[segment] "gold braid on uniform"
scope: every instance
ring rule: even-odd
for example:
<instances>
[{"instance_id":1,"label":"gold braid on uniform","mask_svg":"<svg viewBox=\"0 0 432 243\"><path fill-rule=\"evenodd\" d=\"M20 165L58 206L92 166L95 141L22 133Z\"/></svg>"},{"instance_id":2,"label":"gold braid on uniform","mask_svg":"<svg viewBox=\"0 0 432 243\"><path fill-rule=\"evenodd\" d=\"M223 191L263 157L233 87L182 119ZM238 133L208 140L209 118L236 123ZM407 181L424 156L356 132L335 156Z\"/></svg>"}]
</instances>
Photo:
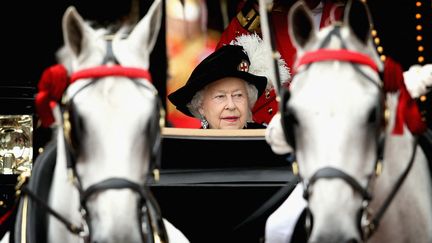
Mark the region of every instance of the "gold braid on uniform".
<instances>
[{"instance_id":1,"label":"gold braid on uniform","mask_svg":"<svg viewBox=\"0 0 432 243\"><path fill-rule=\"evenodd\" d=\"M258 12L254 7L254 1L248 0L245 4L241 11L238 12L237 16L236 16L241 26L247 30L252 33L254 33L252 32L261 33L260 24L260 17Z\"/></svg>"}]
</instances>

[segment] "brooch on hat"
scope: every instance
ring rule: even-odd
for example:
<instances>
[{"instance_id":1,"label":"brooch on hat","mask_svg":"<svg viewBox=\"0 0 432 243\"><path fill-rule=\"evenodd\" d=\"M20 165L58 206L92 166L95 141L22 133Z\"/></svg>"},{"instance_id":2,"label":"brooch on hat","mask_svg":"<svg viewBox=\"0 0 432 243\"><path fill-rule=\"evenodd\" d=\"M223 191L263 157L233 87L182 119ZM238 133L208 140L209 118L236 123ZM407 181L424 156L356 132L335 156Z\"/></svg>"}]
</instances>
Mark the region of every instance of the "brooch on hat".
<instances>
[{"instance_id":1,"label":"brooch on hat","mask_svg":"<svg viewBox=\"0 0 432 243\"><path fill-rule=\"evenodd\" d=\"M239 71L248 72L249 68L249 64L246 60L242 60L238 66L238 68L237 68Z\"/></svg>"}]
</instances>

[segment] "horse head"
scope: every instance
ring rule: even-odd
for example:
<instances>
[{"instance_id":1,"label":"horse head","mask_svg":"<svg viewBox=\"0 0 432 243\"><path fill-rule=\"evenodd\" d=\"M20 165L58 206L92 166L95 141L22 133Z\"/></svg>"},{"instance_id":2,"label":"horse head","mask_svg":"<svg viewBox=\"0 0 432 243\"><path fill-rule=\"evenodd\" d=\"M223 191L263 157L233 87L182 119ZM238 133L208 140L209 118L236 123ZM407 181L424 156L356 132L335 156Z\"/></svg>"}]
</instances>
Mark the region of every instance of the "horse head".
<instances>
[{"instance_id":1,"label":"horse head","mask_svg":"<svg viewBox=\"0 0 432 243\"><path fill-rule=\"evenodd\" d=\"M153 242L156 234L164 240L164 229L156 204L146 184L151 177L153 168L157 162L160 133L160 106L156 88L152 85L149 70L149 57L158 36L162 18L162 1L155 0L144 17L135 26L125 25L113 34L104 28L96 29L82 18L74 7L69 7L64 14L62 25L65 44L59 53L60 62L67 68L71 83L64 93L61 108L56 110L56 120L59 125L57 163L50 198L50 205L78 225L83 225L80 234L92 242ZM66 242L66 239L75 237L65 233L65 227L52 220L49 231L51 240L55 242ZM66 181L66 167L74 185Z\"/></svg>"},{"instance_id":2,"label":"horse head","mask_svg":"<svg viewBox=\"0 0 432 243\"><path fill-rule=\"evenodd\" d=\"M295 64L295 74L289 90L282 92L281 120L286 140L293 150L305 189L304 195L308 203L308 213L307 222L310 233L309 242L360 242L363 237L359 222L364 209L364 202L370 200L369 186L381 157L381 139L383 135L384 97L382 90L383 83L380 76L383 66L371 40L371 19L366 5L360 1L348 1L345 7L344 19L320 30L315 26L311 12L301 0L293 6L289 14L289 29L291 38L297 49L297 60Z\"/></svg>"}]
</instances>

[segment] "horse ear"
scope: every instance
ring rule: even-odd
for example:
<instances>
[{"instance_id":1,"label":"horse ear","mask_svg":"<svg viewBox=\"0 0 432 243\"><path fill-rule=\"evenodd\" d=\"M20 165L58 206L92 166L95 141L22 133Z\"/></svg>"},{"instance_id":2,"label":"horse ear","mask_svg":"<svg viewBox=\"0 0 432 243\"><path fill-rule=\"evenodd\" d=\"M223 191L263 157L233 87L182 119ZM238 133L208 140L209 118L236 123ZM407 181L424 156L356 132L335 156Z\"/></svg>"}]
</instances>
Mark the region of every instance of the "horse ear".
<instances>
[{"instance_id":1,"label":"horse ear","mask_svg":"<svg viewBox=\"0 0 432 243\"><path fill-rule=\"evenodd\" d=\"M70 6L66 10L62 20L63 36L65 44L71 51L75 56L79 56L83 49L83 39L85 36L85 31L89 31L91 29L86 27L86 23L74 7Z\"/></svg>"},{"instance_id":2,"label":"horse ear","mask_svg":"<svg viewBox=\"0 0 432 243\"><path fill-rule=\"evenodd\" d=\"M311 11L309 9L306 4L302 1L297 1L291 8L289 12L288 19L289 26L288 29L292 43L298 48L303 48L316 33Z\"/></svg>"},{"instance_id":3,"label":"horse ear","mask_svg":"<svg viewBox=\"0 0 432 243\"><path fill-rule=\"evenodd\" d=\"M133 31L129 34L128 40L132 40L136 45L138 47L142 49L152 50L156 42L159 32L161 26L162 18L162 0L154 0L153 4L150 7L148 11L144 17L139 21Z\"/></svg>"},{"instance_id":4,"label":"horse ear","mask_svg":"<svg viewBox=\"0 0 432 243\"><path fill-rule=\"evenodd\" d=\"M345 9L344 18L344 25L349 26L355 35L362 43L366 44L371 36L372 24L371 15L367 5L364 1L358 0L349 0L346 5Z\"/></svg>"}]
</instances>

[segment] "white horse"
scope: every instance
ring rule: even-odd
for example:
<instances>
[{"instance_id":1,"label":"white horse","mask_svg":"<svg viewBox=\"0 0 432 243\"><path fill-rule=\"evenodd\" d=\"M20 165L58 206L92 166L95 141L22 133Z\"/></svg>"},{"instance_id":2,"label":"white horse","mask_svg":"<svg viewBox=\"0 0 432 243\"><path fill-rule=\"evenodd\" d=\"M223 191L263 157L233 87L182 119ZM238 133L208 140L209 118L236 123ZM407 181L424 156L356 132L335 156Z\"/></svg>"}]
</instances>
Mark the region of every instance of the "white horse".
<instances>
[{"instance_id":1,"label":"white horse","mask_svg":"<svg viewBox=\"0 0 432 243\"><path fill-rule=\"evenodd\" d=\"M160 141L160 109L157 91L153 85L148 71L149 65L149 56L155 44L160 29L162 14L162 0L154 0L147 14L133 27L124 27L109 37L106 29L93 29L78 13L74 7L69 7L63 17L63 35L65 43L62 53L64 60L60 62L66 66L72 82L64 93L62 106L57 106L55 110L56 125L56 162L46 208L42 207L48 215L47 238L48 242L91 242L95 243L124 242L188 242L185 236L159 214L158 206L147 185L158 156ZM26 234L19 224L15 233L15 238L26 239ZM36 198L28 193L23 193L29 203ZM49 214L48 207L54 211Z\"/></svg>"},{"instance_id":2,"label":"white horse","mask_svg":"<svg viewBox=\"0 0 432 243\"><path fill-rule=\"evenodd\" d=\"M396 121L398 103L403 93L402 89L395 93L389 93L384 90L385 86L379 74L383 71L384 66L377 55L370 36L371 30L370 16L366 5L359 1L347 1L343 22L317 31L310 11L303 2L298 2L292 7L289 17L289 30L298 54L296 70L289 91L281 93L281 113L274 118L266 130L266 139L275 152L282 153L292 152L298 169L301 180L297 188L304 188L304 193L294 193L286 200L285 210L277 211L268 219L267 224L272 226L266 229L266 242L280 242L271 240L273 234L279 234L276 228L289 227L283 217L300 216L298 208L307 210L305 225L309 243L346 243L369 242L377 243L432 242L432 201L431 178L426 157L421 148L416 144L416 136L404 125L402 134L394 134L394 127L401 124Z\"/></svg>"}]
</instances>

